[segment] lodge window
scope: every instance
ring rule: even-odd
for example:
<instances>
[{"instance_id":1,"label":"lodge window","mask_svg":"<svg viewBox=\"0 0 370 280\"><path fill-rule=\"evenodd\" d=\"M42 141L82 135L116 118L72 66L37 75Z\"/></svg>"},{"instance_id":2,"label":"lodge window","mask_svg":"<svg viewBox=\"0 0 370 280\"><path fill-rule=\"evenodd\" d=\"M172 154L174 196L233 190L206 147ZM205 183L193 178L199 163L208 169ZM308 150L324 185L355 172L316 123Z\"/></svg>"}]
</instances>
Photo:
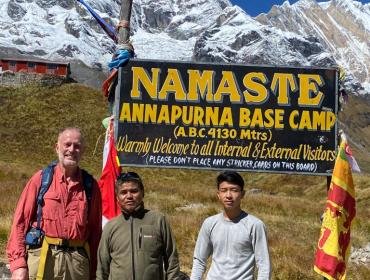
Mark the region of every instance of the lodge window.
<instances>
[{"instance_id":1,"label":"lodge window","mask_svg":"<svg viewBox=\"0 0 370 280\"><path fill-rule=\"evenodd\" d=\"M48 64L47 67L47 73L51 74L55 74L55 73L57 69L57 65L53 64Z\"/></svg>"},{"instance_id":2,"label":"lodge window","mask_svg":"<svg viewBox=\"0 0 370 280\"><path fill-rule=\"evenodd\" d=\"M18 64L14 61L9 61L9 70L14 71L16 71L16 64Z\"/></svg>"},{"instance_id":3,"label":"lodge window","mask_svg":"<svg viewBox=\"0 0 370 280\"><path fill-rule=\"evenodd\" d=\"M28 62L27 64L28 72L34 72L36 69L36 64L33 62Z\"/></svg>"}]
</instances>

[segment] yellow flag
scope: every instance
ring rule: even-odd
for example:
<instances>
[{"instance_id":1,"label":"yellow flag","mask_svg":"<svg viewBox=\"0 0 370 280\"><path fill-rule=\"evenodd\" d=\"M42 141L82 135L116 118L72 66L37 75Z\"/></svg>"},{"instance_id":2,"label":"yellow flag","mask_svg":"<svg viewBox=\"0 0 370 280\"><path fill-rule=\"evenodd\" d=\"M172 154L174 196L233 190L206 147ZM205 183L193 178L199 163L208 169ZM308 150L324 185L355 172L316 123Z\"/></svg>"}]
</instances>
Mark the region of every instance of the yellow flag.
<instances>
[{"instance_id":1,"label":"yellow flag","mask_svg":"<svg viewBox=\"0 0 370 280\"><path fill-rule=\"evenodd\" d=\"M355 191L353 182L351 166L349 159L351 156L347 142L342 140L336 160L333 172L324 214L323 219L320 236L317 247L314 266L314 271L330 280L344 280L346 276L346 267L350 250L350 237L351 223L356 213Z\"/></svg>"}]
</instances>

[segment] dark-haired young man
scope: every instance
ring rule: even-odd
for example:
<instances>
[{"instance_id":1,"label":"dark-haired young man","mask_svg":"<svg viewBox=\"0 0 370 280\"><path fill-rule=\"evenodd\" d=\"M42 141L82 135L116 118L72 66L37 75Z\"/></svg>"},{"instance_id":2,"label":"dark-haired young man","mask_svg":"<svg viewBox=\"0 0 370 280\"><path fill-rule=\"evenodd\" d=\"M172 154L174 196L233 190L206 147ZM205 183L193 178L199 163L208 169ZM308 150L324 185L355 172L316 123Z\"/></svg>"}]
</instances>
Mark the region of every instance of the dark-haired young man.
<instances>
[{"instance_id":1,"label":"dark-haired young man","mask_svg":"<svg viewBox=\"0 0 370 280\"><path fill-rule=\"evenodd\" d=\"M144 208L143 198L144 196L144 187L141 178L134 172L128 172L120 175L117 180L115 186L116 197L121 208L123 214L108 222L104 228L98 251L98 260L97 279L146 280L178 279L180 271L177 251L174 238L171 232L169 223L163 214L150 210Z\"/></svg>"},{"instance_id":2,"label":"dark-haired young man","mask_svg":"<svg viewBox=\"0 0 370 280\"><path fill-rule=\"evenodd\" d=\"M212 280L216 279L233 280L252 280L254 276L256 266L258 270L258 280L268 280L271 276L270 260L269 255L266 231L264 223L253 215L247 213L241 209L241 201L245 194L244 187L244 180L237 172L227 171L218 175L217 180L217 196L223 206L224 211L216 215L209 217L204 221L199 233L194 252L191 280L201 279L206 269L207 258L212 254L212 263L207 275L207 279Z\"/></svg>"}]
</instances>

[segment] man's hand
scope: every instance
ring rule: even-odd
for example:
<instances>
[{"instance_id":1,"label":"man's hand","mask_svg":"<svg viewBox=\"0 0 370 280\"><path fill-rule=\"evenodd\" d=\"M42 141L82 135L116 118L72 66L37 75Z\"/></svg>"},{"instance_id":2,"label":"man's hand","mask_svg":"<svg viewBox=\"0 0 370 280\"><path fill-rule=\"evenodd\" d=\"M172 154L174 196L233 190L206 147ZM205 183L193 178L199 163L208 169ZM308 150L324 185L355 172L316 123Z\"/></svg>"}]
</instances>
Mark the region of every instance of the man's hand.
<instances>
[{"instance_id":1,"label":"man's hand","mask_svg":"<svg viewBox=\"0 0 370 280\"><path fill-rule=\"evenodd\" d=\"M22 268L19 268L13 271L12 275L11 280L28 280L29 276L28 278L28 268L20 267Z\"/></svg>"}]
</instances>

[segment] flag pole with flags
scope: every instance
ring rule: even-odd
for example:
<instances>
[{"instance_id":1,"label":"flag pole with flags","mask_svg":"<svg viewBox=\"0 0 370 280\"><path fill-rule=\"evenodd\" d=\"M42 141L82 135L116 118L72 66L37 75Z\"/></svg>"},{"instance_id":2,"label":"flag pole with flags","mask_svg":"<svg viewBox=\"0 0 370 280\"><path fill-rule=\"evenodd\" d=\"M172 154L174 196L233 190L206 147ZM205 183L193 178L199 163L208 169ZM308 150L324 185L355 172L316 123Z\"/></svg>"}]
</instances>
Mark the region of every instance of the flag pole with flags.
<instances>
[{"instance_id":1,"label":"flag pole with flags","mask_svg":"<svg viewBox=\"0 0 370 280\"><path fill-rule=\"evenodd\" d=\"M104 149L103 154L103 168L101 176L98 182L102 198L102 222L103 226L111 219L122 213L116 199L115 192L115 182L117 178L121 172L121 168L120 166L114 141L114 133L113 116L108 119L107 129L106 132Z\"/></svg>"},{"instance_id":2,"label":"flag pole with flags","mask_svg":"<svg viewBox=\"0 0 370 280\"><path fill-rule=\"evenodd\" d=\"M346 271L347 263L350 251L350 241L351 223L355 216L356 212L355 190L352 175L352 171L360 171L356 162L348 145L346 136L341 132L341 142L336 160L328 193L325 210L323 218L320 236L317 246L314 265L314 270L319 274L329 280L344 280L346 276Z\"/></svg>"},{"instance_id":3,"label":"flag pole with flags","mask_svg":"<svg viewBox=\"0 0 370 280\"><path fill-rule=\"evenodd\" d=\"M120 20L116 28L112 27L103 19L83 0L76 0L79 2L87 8L87 9L110 38L118 45L118 49L113 56L112 60L108 64L110 72L109 77L103 82L102 89L110 104L110 111L112 114L114 106L116 82L118 78L118 69L129 61L130 58L134 57L134 49L129 39L130 21L133 0L121 0ZM113 117L109 117L106 134L103 155L103 168L101 176L98 182L102 198L102 220L103 226L111 219L120 214L121 212L120 208L116 199L114 187L117 178L121 172L121 167L118 158L114 138L114 124Z\"/></svg>"}]
</instances>

